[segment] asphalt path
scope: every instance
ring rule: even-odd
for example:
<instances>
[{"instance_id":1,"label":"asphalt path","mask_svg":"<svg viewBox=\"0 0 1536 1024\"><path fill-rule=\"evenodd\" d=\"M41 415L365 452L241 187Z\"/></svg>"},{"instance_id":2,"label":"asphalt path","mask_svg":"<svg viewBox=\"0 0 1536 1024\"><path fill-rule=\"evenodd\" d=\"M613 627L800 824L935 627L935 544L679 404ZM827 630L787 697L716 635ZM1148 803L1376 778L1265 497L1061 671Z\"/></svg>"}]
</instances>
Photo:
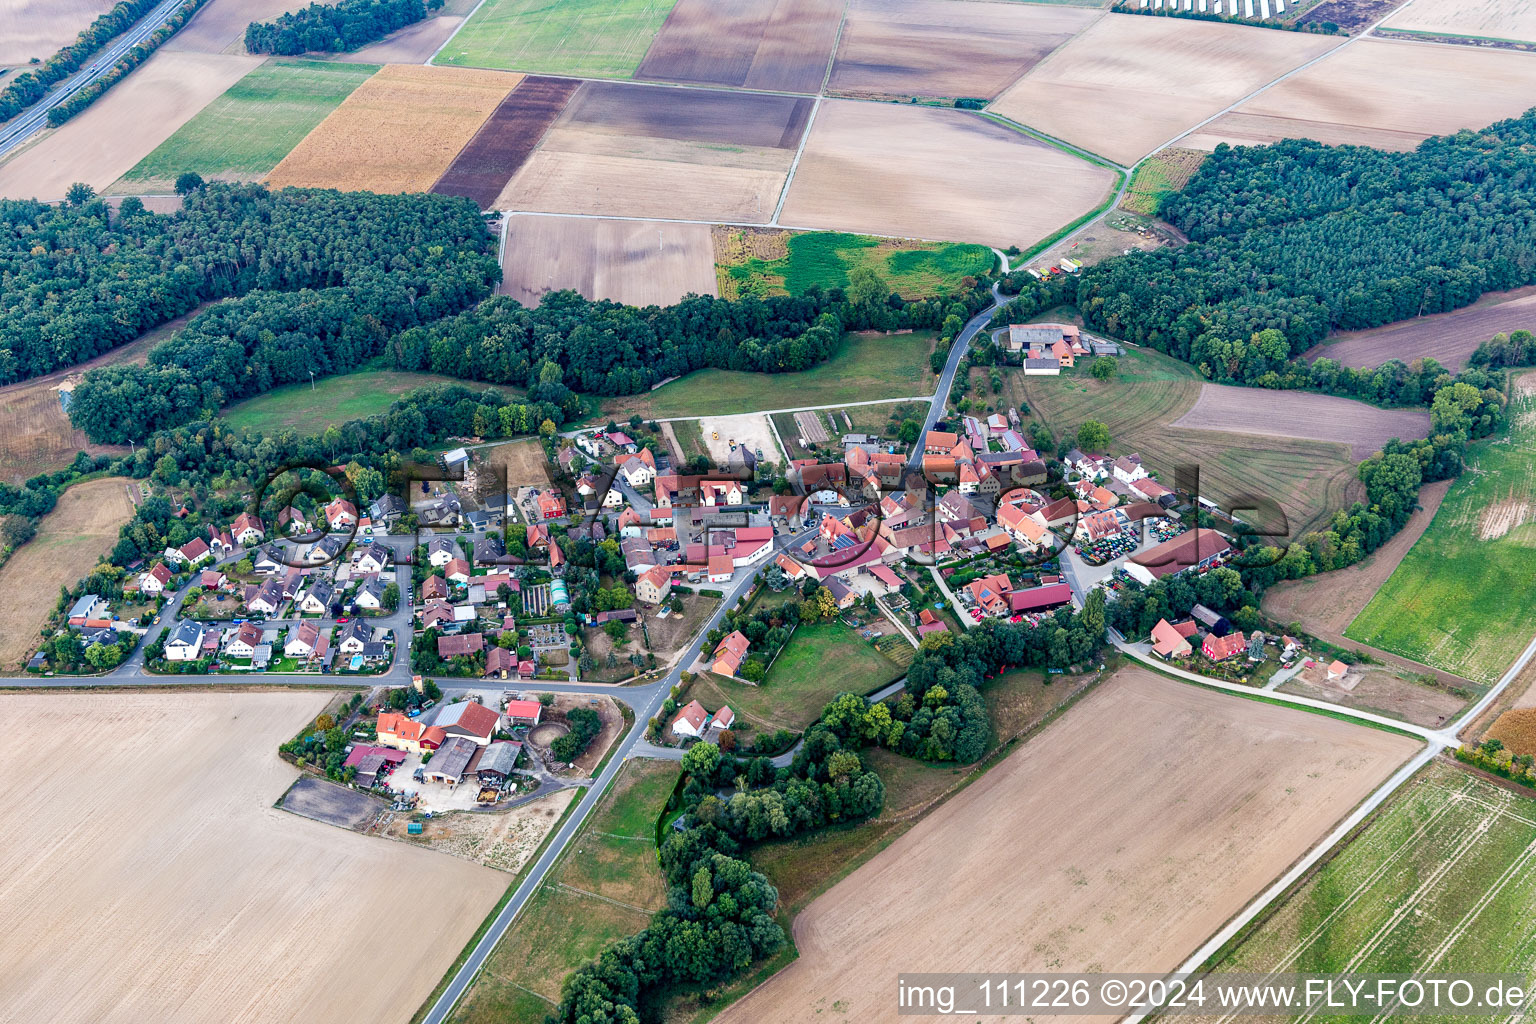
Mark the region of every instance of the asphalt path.
<instances>
[{"instance_id":1,"label":"asphalt path","mask_svg":"<svg viewBox=\"0 0 1536 1024\"><path fill-rule=\"evenodd\" d=\"M188 0L166 0L91 58L85 66L53 87L46 95L0 130L0 157L25 143L47 126L47 115L50 110L69 99L80 90L108 73L129 50L146 39L166 23Z\"/></svg>"},{"instance_id":2,"label":"asphalt path","mask_svg":"<svg viewBox=\"0 0 1536 1024\"><path fill-rule=\"evenodd\" d=\"M1006 302L995 282L991 289L993 303L970 320L955 339L938 382L920 435L908 462L908 471L921 471L924 437L942 418L953 383L971 342Z\"/></svg>"}]
</instances>

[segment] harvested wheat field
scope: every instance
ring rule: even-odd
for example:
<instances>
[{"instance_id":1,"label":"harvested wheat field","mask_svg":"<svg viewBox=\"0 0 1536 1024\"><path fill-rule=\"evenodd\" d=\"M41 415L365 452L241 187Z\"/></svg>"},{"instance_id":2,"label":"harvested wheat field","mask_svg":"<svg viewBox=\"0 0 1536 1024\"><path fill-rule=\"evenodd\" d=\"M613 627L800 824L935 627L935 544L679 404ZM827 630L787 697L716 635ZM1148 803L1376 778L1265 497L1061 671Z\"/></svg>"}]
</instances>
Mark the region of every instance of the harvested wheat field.
<instances>
[{"instance_id":1,"label":"harvested wheat field","mask_svg":"<svg viewBox=\"0 0 1536 1024\"><path fill-rule=\"evenodd\" d=\"M214 54L227 53L245 55L244 34L248 23L272 21L285 13L309 6L304 0L211 0L182 28L163 44L165 50Z\"/></svg>"},{"instance_id":2,"label":"harvested wheat field","mask_svg":"<svg viewBox=\"0 0 1536 1024\"><path fill-rule=\"evenodd\" d=\"M525 215L511 217L503 260L503 282L500 291L529 306L536 306L546 292L570 288L591 299L608 299L635 306L674 304L688 293L715 295L716 281L710 225L644 221L622 221Z\"/></svg>"},{"instance_id":3,"label":"harvested wheat field","mask_svg":"<svg viewBox=\"0 0 1536 1024\"><path fill-rule=\"evenodd\" d=\"M811 100L789 96L671 88L621 83L586 82L574 94L537 149L496 200L496 208L535 212L606 215L644 218L765 222L771 217L810 110Z\"/></svg>"},{"instance_id":4,"label":"harvested wheat field","mask_svg":"<svg viewBox=\"0 0 1536 1024\"><path fill-rule=\"evenodd\" d=\"M1536 707L1511 708L1499 716L1487 733L1487 738L1500 740L1506 748L1516 754L1536 755Z\"/></svg>"},{"instance_id":5,"label":"harvested wheat field","mask_svg":"<svg viewBox=\"0 0 1536 1024\"><path fill-rule=\"evenodd\" d=\"M1536 95L1536 54L1486 48L1445 46L1365 37L1285 81L1190 136L1184 143L1191 148L1212 149L1217 143L1262 144L1289 137L1309 138L1329 144L1351 143L1398 151L1411 150L1429 136L1485 127L1492 122L1524 113Z\"/></svg>"},{"instance_id":6,"label":"harvested wheat field","mask_svg":"<svg viewBox=\"0 0 1536 1024\"><path fill-rule=\"evenodd\" d=\"M358 87L276 166L267 179L271 186L310 186L389 193L428 191L522 77L518 74L414 65L389 65Z\"/></svg>"},{"instance_id":7,"label":"harvested wheat field","mask_svg":"<svg viewBox=\"0 0 1536 1024\"><path fill-rule=\"evenodd\" d=\"M0 669L19 668L36 649L42 627L61 587L73 585L90 571L116 543L121 526L131 518L134 506L127 489L138 486L125 478L106 477L74 485L63 491L54 509L41 518L35 537L18 549L0 569Z\"/></svg>"},{"instance_id":8,"label":"harvested wheat field","mask_svg":"<svg viewBox=\"0 0 1536 1024\"><path fill-rule=\"evenodd\" d=\"M0 25L5 26L0 38L0 68L27 64L33 57L43 61L62 47L72 42L96 17L109 11L114 5L114 0L0 0Z\"/></svg>"},{"instance_id":9,"label":"harvested wheat field","mask_svg":"<svg viewBox=\"0 0 1536 1024\"><path fill-rule=\"evenodd\" d=\"M891 980L899 971L973 971L985 964L1004 971L1168 971L1176 965L1308 849L1419 747L1417 741L1286 708L1264 705L1188 686L1135 667L1122 669L1059 719L815 901L793 923L799 959L716 1018L719 1024L802 1022L820 1015L863 1022L898 1021Z\"/></svg>"},{"instance_id":10,"label":"harvested wheat field","mask_svg":"<svg viewBox=\"0 0 1536 1024\"><path fill-rule=\"evenodd\" d=\"M100 191L114 183L204 107L262 62L259 57L158 52L127 78L70 121L0 165L0 197L60 200L73 182L84 182Z\"/></svg>"},{"instance_id":11,"label":"harvested wheat field","mask_svg":"<svg viewBox=\"0 0 1536 1024\"><path fill-rule=\"evenodd\" d=\"M779 220L786 226L999 245L1028 245L1096 207L1114 185L1114 174L964 110L835 100L824 102L817 113ZM1009 184L999 188L957 188L956 173L961 166L966 180Z\"/></svg>"},{"instance_id":12,"label":"harvested wheat field","mask_svg":"<svg viewBox=\"0 0 1536 1024\"><path fill-rule=\"evenodd\" d=\"M704 84L813 94L820 90L844 10L840 0L678 0L646 53L634 77L691 84Z\"/></svg>"},{"instance_id":13,"label":"harvested wheat field","mask_svg":"<svg viewBox=\"0 0 1536 1024\"><path fill-rule=\"evenodd\" d=\"M1271 30L1239 25L1110 13L1056 51L1001 96L990 109L1013 120L1127 165L1284 73L1342 43L1342 38Z\"/></svg>"},{"instance_id":14,"label":"harvested wheat field","mask_svg":"<svg viewBox=\"0 0 1536 1024\"><path fill-rule=\"evenodd\" d=\"M1499 333L1536 329L1536 288L1526 287L1506 292L1489 293L1473 304L1461 309L1388 324L1375 328L1338 334L1303 354L1308 361L1326 357L1349 367L1375 367L1395 358L1409 364L1420 358L1433 358L1452 373L1459 371L1478 346Z\"/></svg>"},{"instance_id":15,"label":"harvested wheat field","mask_svg":"<svg viewBox=\"0 0 1536 1024\"><path fill-rule=\"evenodd\" d=\"M851 0L828 87L838 93L884 97L994 97L1059 46L1103 15L1099 10L1026 4L1008 5L970 0Z\"/></svg>"},{"instance_id":16,"label":"harvested wheat field","mask_svg":"<svg viewBox=\"0 0 1536 1024\"><path fill-rule=\"evenodd\" d=\"M300 692L22 695L0 698L6 716L28 722L28 742L0 753L5 778L27 779L27 799L7 802L0 865L7 882L0 900L6 919L46 925L50 941L38 943L36 928L10 928L0 939L0 997L14 1019L67 1023L340 1020L408 1021L507 886L505 873L304 819L271 807L298 774L277 757L276 747L325 706L328 695ZM84 749L113 766L85 783L72 771L32 771L27 766L76 760ZM410 928L387 926L403 899L411 904ZM378 969L382 928L388 931L388 969ZM154 757L144 757L146 737L153 737Z\"/></svg>"},{"instance_id":17,"label":"harvested wheat field","mask_svg":"<svg viewBox=\"0 0 1536 1024\"><path fill-rule=\"evenodd\" d=\"M574 80L529 76L513 89L459 153L432 189L435 193L459 195L474 199L482 209L488 209L496 200L512 176L528 159L579 85Z\"/></svg>"},{"instance_id":18,"label":"harvested wheat field","mask_svg":"<svg viewBox=\"0 0 1536 1024\"><path fill-rule=\"evenodd\" d=\"M1384 29L1524 42L1536 42L1536 7L1523 0L1414 0L1388 19L1383 25Z\"/></svg>"},{"instance_id":19,"label":"harvested wheat field","mask_svg":"<svg viewBox=\"0 0 1536 1024\"><path fill-rule=\"evenodd\" d=\"M1308 439L1349 444L1353 457L1361 461L1380 449L1389 439L1415 440L1429 436L1429 416L1427 410L1386 410L1347 398L1299 392L1236 387L1205 383L1194 406L1171 425L1175 427L1253 434L1270 437Z\"/></svg>"}]
</instances>

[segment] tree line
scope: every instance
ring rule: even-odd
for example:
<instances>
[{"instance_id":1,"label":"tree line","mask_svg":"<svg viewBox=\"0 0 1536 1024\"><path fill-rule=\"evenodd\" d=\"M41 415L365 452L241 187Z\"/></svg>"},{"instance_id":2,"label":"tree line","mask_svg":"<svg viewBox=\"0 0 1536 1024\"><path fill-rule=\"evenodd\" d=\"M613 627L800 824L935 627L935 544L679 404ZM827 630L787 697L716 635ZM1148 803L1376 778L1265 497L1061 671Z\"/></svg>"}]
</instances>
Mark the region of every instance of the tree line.
<instances>
[{"instance_id":1,"label":"tree line","mask_svg":"<svg viewBox=\"0 0 1536 1024\"><path fill-rule=\"evenodd\" d=\"M132 47L105 73L80 89L63 102L49 109L47 119L49 126L57 127L81 112L150 57L157 49L191 19L210 0L188 0L147 37Z\"/></svg>"},{"instance_id":2,"label":"tree line","mask_svg":"<svg viewBox=\"0 0 1536 1024\"><path fill-rule=\"evenodd\" d=\"M253 53L295 55L310 52L350 52L422 19L443 6L442 0L340 0L336 4L324 5L315 3L295 11L288 12L269 22L252 22L247 27L244 39L247 50Z\"/></svg>"}]
</instances>

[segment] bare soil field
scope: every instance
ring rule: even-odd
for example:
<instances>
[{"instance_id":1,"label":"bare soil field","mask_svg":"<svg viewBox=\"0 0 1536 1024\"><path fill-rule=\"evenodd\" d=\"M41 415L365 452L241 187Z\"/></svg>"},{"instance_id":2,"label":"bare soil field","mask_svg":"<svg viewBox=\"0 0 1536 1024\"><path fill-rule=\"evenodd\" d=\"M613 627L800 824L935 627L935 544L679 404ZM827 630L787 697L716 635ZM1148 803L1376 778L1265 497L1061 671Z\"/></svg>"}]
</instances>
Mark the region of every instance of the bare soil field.
<instances>
[{"instance_id":1,"label":"bare soil field","mask_svg":"<svg viewBox=\"0 0 1536 1024\"><path fill-rule=\"evenodd\" d=\"M1536 93L1536 56L1507 50L1432 45L1367 37L1279 84L1184 140L1190 148L1212 149L1217 143L1262 144L1289 137L1310 138L1328 144L1352 143L1399 151L1411 150L1426 137L1475 128L1523 113Z\"/></svg>"},{"instance_id":2,"label":"bare soil field","mask_svg":"<svg viewBox=\"0 0 1536 1024\"><path fill-rule=\"evenodd\" d=\"M514 493L521 486L545 487L550 481L548 466L542 447L534 438L503 443L477 452L478 460L472 471L475 477L472 490L483 496L508 490ZM471 489L466 481L466 490Z\"/></svg>"},{"instance_id":3,"label":"bare soil field","mask_svg":"<svg viewBox=\"0 0 1536 1024\"><path fill-rule=\"evenodd\" d=\"M768 462L779 462L781 458L768 418L759 414L738 415L702 418L698 422L707 449L716 466L724 468L732 466L733 456L730 443L733 439L739 446L745 445L755 451L760 449ZM735 462L740 464L740 456L735 456Z\"/></svg>"},{"instance_id":4,"label":"bare soil field","mask_svg":"<svg viewBox=\"0 0 1536 1024\"><path fill-rule=\"evenodd\" d=\"M415 65L389 65L358 87L273 169L267 180L271 186L312 186L390 193L429 190L506 96L523 79L520 74Z\"/></svg>"},{"instance_id":5,"label":"bare soil field","mask_svg":"<svg viewBox=\"0 0 1536 1024\"><path fill-rule=\"evenodd\" d=\"M990 109L999 114L1127 165L1262 85L1340 44L1342 38L1269 30L1239 25L1110 13L1056 51L1000 96Z\"/></svg>"},{"instance_id":6,"label":"bare soil field","mask_svg":"<svg viewBox=\"0 0 1536 1024\"><path fill-rule=\"evenodd\" d=\"M37 929L9 929L0 940L0 996L15 1019L58 1022L373 1020L405 1024L507 886L505 873L289 815L270 806L296 777L274 749L326 703L327 696L310 693L180 693L168 694L30 694L0 698L5 714L29 722L28 743L9 746L0 759L6 778L29 776L30 798L6 804L0 866L8 882L0 898L7 919L47 922L48 942L39 942ZM390 969L375 970L382 924L407 894L425 892L432 898L412 900L412 927L390 932ZM88 749L114 767L83 785L73 772L32 772L28 765L67 763ZM156 757L142 757L146 737L153 737Z\"/></svg>"},{"instance_id":7,"label":"bare soil field","mask_svg":"<svg viewBox=\"0 0 1536 1024\"><path fill-rule=\"evenodd\" d=\"M830 90L849 95L993 98L1055 49L1103 15L1096 10L1063 6L1008 5L970 0L852 0L843 26L829 84Z\"/></svg>"},{"instance_id":8,"label":"bare soil field","mask_svg":"<svg viewBox=\"0 0 1536 1024\"><path fill-rule=\"evenodd\" d=\"M386 833L390 838L515 874L537 850L569 804L580 791L569 787L507 811L458 811L440 814L421 822L424 831L419 835L410 835L408 829L413 815L397 816L390 824Z\"/></svg>"},{"instance_id":9,"label":"bare soil field","mask_svg":"<svg viewBox=\"0 0 1536 1024\"><path fill-rule=\"evenodd\" d=\"M1176 427L1328 441L1348 444L1355 459L1362 460L1379 450L1390 438L1413 440L1428 437L1429 419L1427 410L1386 410L1347 398L1307 393L1236 387L1204 383L1196 404L1171 425Z\"/></svg>"},{"instance_id":10,"label":"bare soil field","mask_svg":"<svg viewBox=\"0 0 1536 1024\"><path fill-rule=\"evenodd\" d=\"M0 0L0 22L5 28L0 40L0 67L26 65L33 57L43 61L62 47L70 43L97 17L113 8L114 0Z\"/></svg>"},{"instance_id":11,"label":"bare soil field","mask_svg":"<svg viewBox=\"0 0 1536 1024\"><path fill-rule=\"evenodd\" d=\"M798 127L804 120L803 101L794 98L589 82L576 92L537 148L496 200L497 208L533 212L607 215L644 218L765 222L771 217L798 142Z\"/></svg>"},{"instance_id":12,"label":"bare soil field","mask_svg":"<svg viewBox=\"0 0 1536 1024\"><path fill-rule=\"evenodd\" d=\"M1351 669L1351 679L1358 674L1358 679L1349 690L1296 676L1278 687L1278 692L1322 700L1342 706L1385 715L1428 728L1439 728L1464 709L1478 689L1465 689L1463 697L1435 685L1426 685L1425 678L1434 674L1427 668L1420 668L1417 672L1402 667L1361 665Z\"/></svg>"},{"instance_id":13,"label":"bare soil field","mask_svg":"<svg viewBox=\"0 0 1536 1024\"><path fill-rule=\"evenodd\" d=\"M1075 707L814 902L793 923L799 959L716 1018L722 1024L800 1022L837 1007L839 1020L898 1021L889 979L897 970L964 971L991 962L1015 971L1168 971L1308 848L1418 747L1415 741L1330 719L1185 686L1138 668L1124 668L1081 700ZM914 935L923 935L921 955L914 958ZM1084 772L1084 756L1099 766Z\"/></svg>"},{"instance_id":14,"label":"bare soil field","mask_svg":"<svg viewBox=\"0 0 1536 1024\"><path fill-rule=\"evenodd\" d=\"M425 19L401 29L381 40L352 52L336 55L335 59L348 62L375 64L423 64L437 52L462 24L465 19L461 16L438 16Z\"/></svg>"},{"instance_id":15,"label":"bare soil field","mask_svg":"<svg viewBox=\"0 0 1536 1024\"><path fill-rule=\"evenodd\" d=\"M843 12L843 4L835 0L678 0L644 57L634 78L816 94L822 84Z\"/></svg>"},{"instance_id":16,"label":"bare soil field","mask_svg":"<svg viewBox=\"0 0 1536 1024\"><path fill-rule=\"evenodd\" d=\"M72 182L85 182L101 192L121 177L200 110L263 61L259 57L157 52L131 75L83 112L56 130L50 131L0 166L0 197L61 200Z\"/></svg>"},{"instance_id":17,"label":"bare soil field","mask_svg":"<svg viewBox=\"0 0 1536 1024\"><path fill-rule=\"evenodd\" d=\"M1415 0L1384 23L1383 29L1412 31L1524 42L1536 42L1536 8L1528 3L1505 0Z\"/></svg>"},{"instance_id":18,"label":"bare soil field","mask_svg":"<svg viewBox=\"0 0 1536 1024\"><path fill-rule=\"evenodd\" d=\"M517 85L485 122L433 187L435 193L467 196L486 210L493 204L511 178L533 152L546 131L559 115L579 84L572 80L530 76Z\"/></svg>"},{"instance_id":19,"label":"bare soil field","mask_svg":"<svg viewBox=\"0 0 1536 1024\"><path fill-rule=\"evenodd\" d=\"M780 219L784 225L1006 246L1035 241L1094 208L1114 184L1113 174L965 110L832 100L823 103L815 117ZM956 189L956 156L962 154L967 180L1009 183L1003 188Z\"/></svg>"},{"instance_id":20,"label":"bare soil field","mask_svg":"<svg viewBox=\"0 0 1536 1024\"><path fill-rule=\"evenodd\" d=\"M17 549L0 570L0 668L19 668L35 650L40 637L39 632L54 604L61 586L71 585L87 574L117 541L119 529L131 517L134 507L126 488L134 485L125 478L107 477L75 485L65 490L54 509L41 519L35 538Z\"/></svg>"},{"instance_id":21,"label":"bare soil field","mask_svg":"<svg viewBox=\"0 0 1536 1024\"><path fill-rule=\"evenodd\" d=\"M548 291L571 288L591 299L608 299L636 306L673 304L689 293L715 295L717 285L709 225L541 216L513 216L508 228L501 291L528 306L535 306Z\"/></svg>"},{"instance_id":22,"label":"bare soil field","mask_svg":"<svg viewBox=\"0 0 1536 1024\"><path fill-rule=\"evenodd\" d=\"M192 17L190 22L163 44L164 50L213 54L247 54L243 40L247 24L272 20L283 14L308 6L304 0L213 0Z\"/></svg>"},{"instance_id":23,"label":"bare soil field","mask_svg":"<svg viewBox=\"0 0 1536 1024\"><path fill-rule=\"evenodd\" d=\"M1348 367L1376 367L1392 359L1410 363L1415 359L1431 357L1453 373L1461 369L1476 347L1496 334L1536 328L1536 288L1527 287L1504 292L1487 294L1471 305L1458 310L1398 322L1360 331L1339 333L1302 354L1309 361L1324 357L1335 360Z\"/></svg>"}]
</instances>

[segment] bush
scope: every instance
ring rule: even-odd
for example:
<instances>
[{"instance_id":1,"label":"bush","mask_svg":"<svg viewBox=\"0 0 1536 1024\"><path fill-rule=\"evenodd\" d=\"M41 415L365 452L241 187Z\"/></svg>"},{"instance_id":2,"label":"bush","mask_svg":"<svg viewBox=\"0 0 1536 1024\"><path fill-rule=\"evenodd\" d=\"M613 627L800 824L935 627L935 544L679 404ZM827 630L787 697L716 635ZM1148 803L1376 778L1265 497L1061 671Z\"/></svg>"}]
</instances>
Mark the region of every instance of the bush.
<instances>
[{"instance_id":1,"label":"bush","mask_svg":"<svg viewBox=\"0 0 1536 1024\"><path fill-rule=\"evenodd\" d=\"M569 763L575 761L586 749L601 730L601 718L596 711L586 708L576 708L566 714L567 723L570 728L570 732L551 743L551 753L557 760Z\"/></svg>"}]
</instances>

